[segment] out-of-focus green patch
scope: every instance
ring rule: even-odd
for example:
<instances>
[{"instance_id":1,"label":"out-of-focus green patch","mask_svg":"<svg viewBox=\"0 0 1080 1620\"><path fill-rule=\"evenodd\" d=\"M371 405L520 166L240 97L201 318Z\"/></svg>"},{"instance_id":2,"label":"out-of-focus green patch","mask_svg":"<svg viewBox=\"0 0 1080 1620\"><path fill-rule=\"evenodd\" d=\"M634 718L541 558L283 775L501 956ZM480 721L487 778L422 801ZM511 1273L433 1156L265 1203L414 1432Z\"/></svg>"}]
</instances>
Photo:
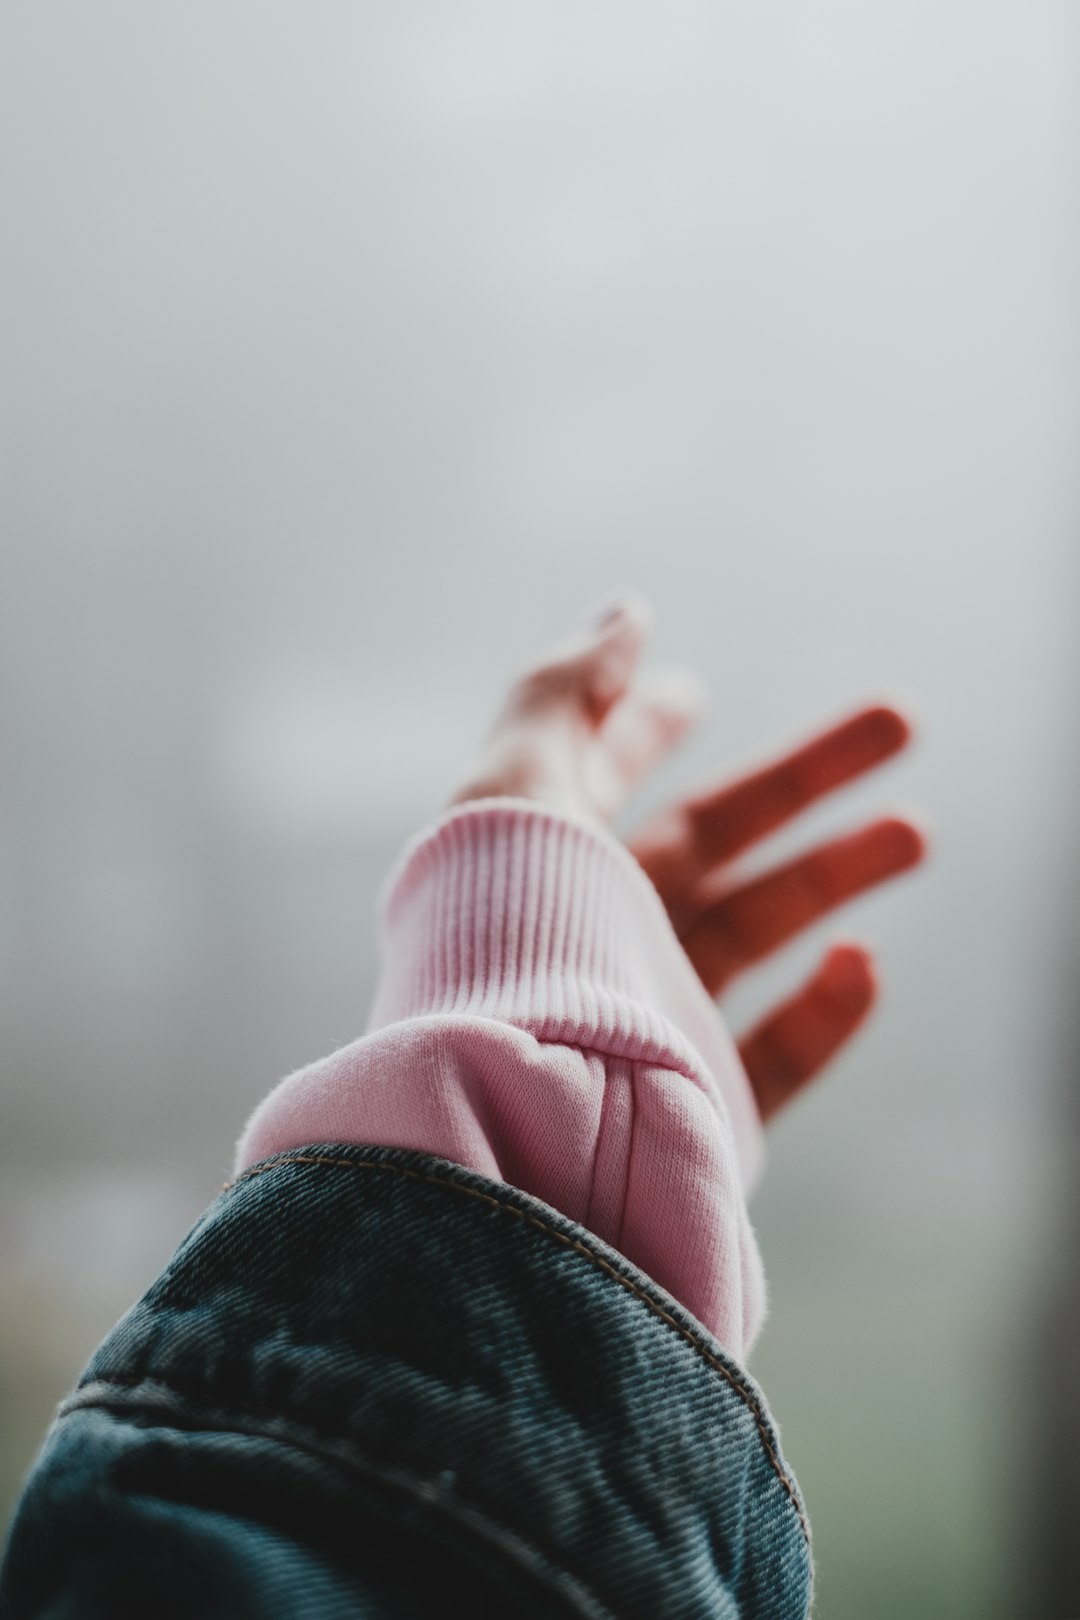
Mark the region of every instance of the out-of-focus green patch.
<instances>
[{"instance_id":1,"label":"out-of-focus green patch","mask_svg":"<svg viewBox=\"0 0 1080 1620\"><path fill-rule=\"evenodd\" d=\"M955 1333L956 1312L927 1317L926 1285L906 1298L875 1299L869 1311L858 1274L851 1276L848 1311L838 1319L831 1293L828 1303L791 1279L775 1287L773 1316L752 1363L781 1431L783 1447L806 1496L813 1531L817 1579L816 1620L1012 1620L1017 1611L1010 1589L1019 1551L1009 1512L1009 1483L1022 1407L1010 1404L995 1346ZM907 1304L924 1312L920 1321L904 1316ZM954 1331L941 1333L942 1318Z\"/></svg>"}]
</instances>

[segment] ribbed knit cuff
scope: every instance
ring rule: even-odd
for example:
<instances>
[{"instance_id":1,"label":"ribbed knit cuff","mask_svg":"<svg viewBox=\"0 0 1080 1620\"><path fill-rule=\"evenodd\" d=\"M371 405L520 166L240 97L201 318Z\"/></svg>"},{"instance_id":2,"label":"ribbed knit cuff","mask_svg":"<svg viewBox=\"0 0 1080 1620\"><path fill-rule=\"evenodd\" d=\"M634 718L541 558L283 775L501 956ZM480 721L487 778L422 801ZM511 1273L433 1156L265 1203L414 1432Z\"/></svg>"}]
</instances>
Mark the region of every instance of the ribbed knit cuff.
<instances>
[{"instance_id":1,"label":"ribbed knit cuff","mask_svg":"<svg viewBox=\"0 0 1080 1620\"><path fill-rule=\"evenodd\" d=\"M764 1150L762 1126L744 1068L725 1024L679 943L657 891L624 845L607 831L530 800L488 797L453 808L407 844L384 882L379 905L382 974L365 1033L411 1018L433 1014L465 1014L508 1022L542 1039L669 1066L703 1088L732 1129L744 1190L749 1193L761 1173Z\"/></svg>"}]
</instances>

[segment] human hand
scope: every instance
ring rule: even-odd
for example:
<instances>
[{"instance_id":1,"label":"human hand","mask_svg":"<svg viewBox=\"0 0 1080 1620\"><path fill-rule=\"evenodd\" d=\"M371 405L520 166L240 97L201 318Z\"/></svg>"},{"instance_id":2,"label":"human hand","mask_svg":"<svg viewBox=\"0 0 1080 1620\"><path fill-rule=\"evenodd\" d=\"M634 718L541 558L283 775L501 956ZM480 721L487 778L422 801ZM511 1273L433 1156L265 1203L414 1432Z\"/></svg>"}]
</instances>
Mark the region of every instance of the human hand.
<instances>
[{"instance_id":1,"label":"human hand","mask_svg":"<svg viewBox=\"0 0 1080 1620\"><path fill-rule=\"evenodd\" d=\"M654 885L692 965L709 994L716 998L732 980L841 904L921 862L926 852L926 835L910 816L881 816L751 879L726 870L736 857L836 788L859 777L903 748L912 734L909 720L891 704L864 705L771 762L734 779L710 785L663 810L626 843ZM486 739L480 758L449 802L454 805L485 797L512 796L535 800L607 829L635 787L678 741L704 709L703 687L687 670L637 674L653 616L646 600L628 594L587 626L568 637L516 679ZM822 1070L865 1020L879 994L873 953L856 941L838 939L828 948L813 975L792 997L773 1009L737 1043L763 1121L773 1116Z\"/></svg>"}]
</instances>

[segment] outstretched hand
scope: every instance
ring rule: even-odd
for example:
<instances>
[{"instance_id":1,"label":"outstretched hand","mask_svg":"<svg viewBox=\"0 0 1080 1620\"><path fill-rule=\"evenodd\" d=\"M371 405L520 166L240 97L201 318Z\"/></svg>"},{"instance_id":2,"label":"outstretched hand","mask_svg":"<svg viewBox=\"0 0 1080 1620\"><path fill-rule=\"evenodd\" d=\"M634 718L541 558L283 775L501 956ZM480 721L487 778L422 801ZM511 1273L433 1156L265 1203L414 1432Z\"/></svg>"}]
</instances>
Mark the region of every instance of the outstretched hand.
<instances>
[{"instance_id":1,"label":"outstretched hand","mask_svg":"<svg viewBox=\"0 0 1080 1620\"><path fill-rule=\"evenodd\" d=\"M926 837L907 815L881 816L748 880L728 873L730 862L821 798L897 753L911 737L910 723L896 707L878 703L862 707L770 762L732 780L719 781L666 808L627 841L629 849L654 884L686 953L709 994L718 997L733 979L844 902L919 863L926 853ZM534 799L607 828L637 786L701 715L705 697L700 683L685 670L637 673L653 617L645 599L629 594L522 674L514 684L488 736L480 759L450 803L507 795ZM867 1017L879 992L872 952L856 942L837 940L828 948L814 974L793 996L771 1011L737 1043L763 1120L768 1120L821 1071Z\"/></svg>"}]
</instances>

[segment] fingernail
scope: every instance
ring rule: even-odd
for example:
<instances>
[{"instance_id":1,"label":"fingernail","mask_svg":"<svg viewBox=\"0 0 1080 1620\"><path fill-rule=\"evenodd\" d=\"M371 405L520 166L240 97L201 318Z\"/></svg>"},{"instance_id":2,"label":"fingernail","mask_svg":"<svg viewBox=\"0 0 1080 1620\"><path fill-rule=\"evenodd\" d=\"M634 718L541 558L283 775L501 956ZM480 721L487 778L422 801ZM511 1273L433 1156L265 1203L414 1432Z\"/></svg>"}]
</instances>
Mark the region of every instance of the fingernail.
<instances>
[{"instance_id":1,"label":"fingernail","mask_svg":"<svg viewBox=\"0 0 1080 1620\"><path fill-rule=\"evenodd\" d=\"M604 629L625 617L628 611L625 599L621 598L616 598L608 601L589 621L591 627L596 630Z\"/></svg>"},{"instance_id":2,"label":"fingernail","mask_svg":"<svg viewBox=\"0 0 1080 1620\"><path fill-rule=\"evenodd\" d=\"M645 629L652 626L652 611L650 603L639 591L623 589L610 596L589 620L590 627L595 631L607 630L615 625L635 618Z\"/></svg>"}]
</instances>

